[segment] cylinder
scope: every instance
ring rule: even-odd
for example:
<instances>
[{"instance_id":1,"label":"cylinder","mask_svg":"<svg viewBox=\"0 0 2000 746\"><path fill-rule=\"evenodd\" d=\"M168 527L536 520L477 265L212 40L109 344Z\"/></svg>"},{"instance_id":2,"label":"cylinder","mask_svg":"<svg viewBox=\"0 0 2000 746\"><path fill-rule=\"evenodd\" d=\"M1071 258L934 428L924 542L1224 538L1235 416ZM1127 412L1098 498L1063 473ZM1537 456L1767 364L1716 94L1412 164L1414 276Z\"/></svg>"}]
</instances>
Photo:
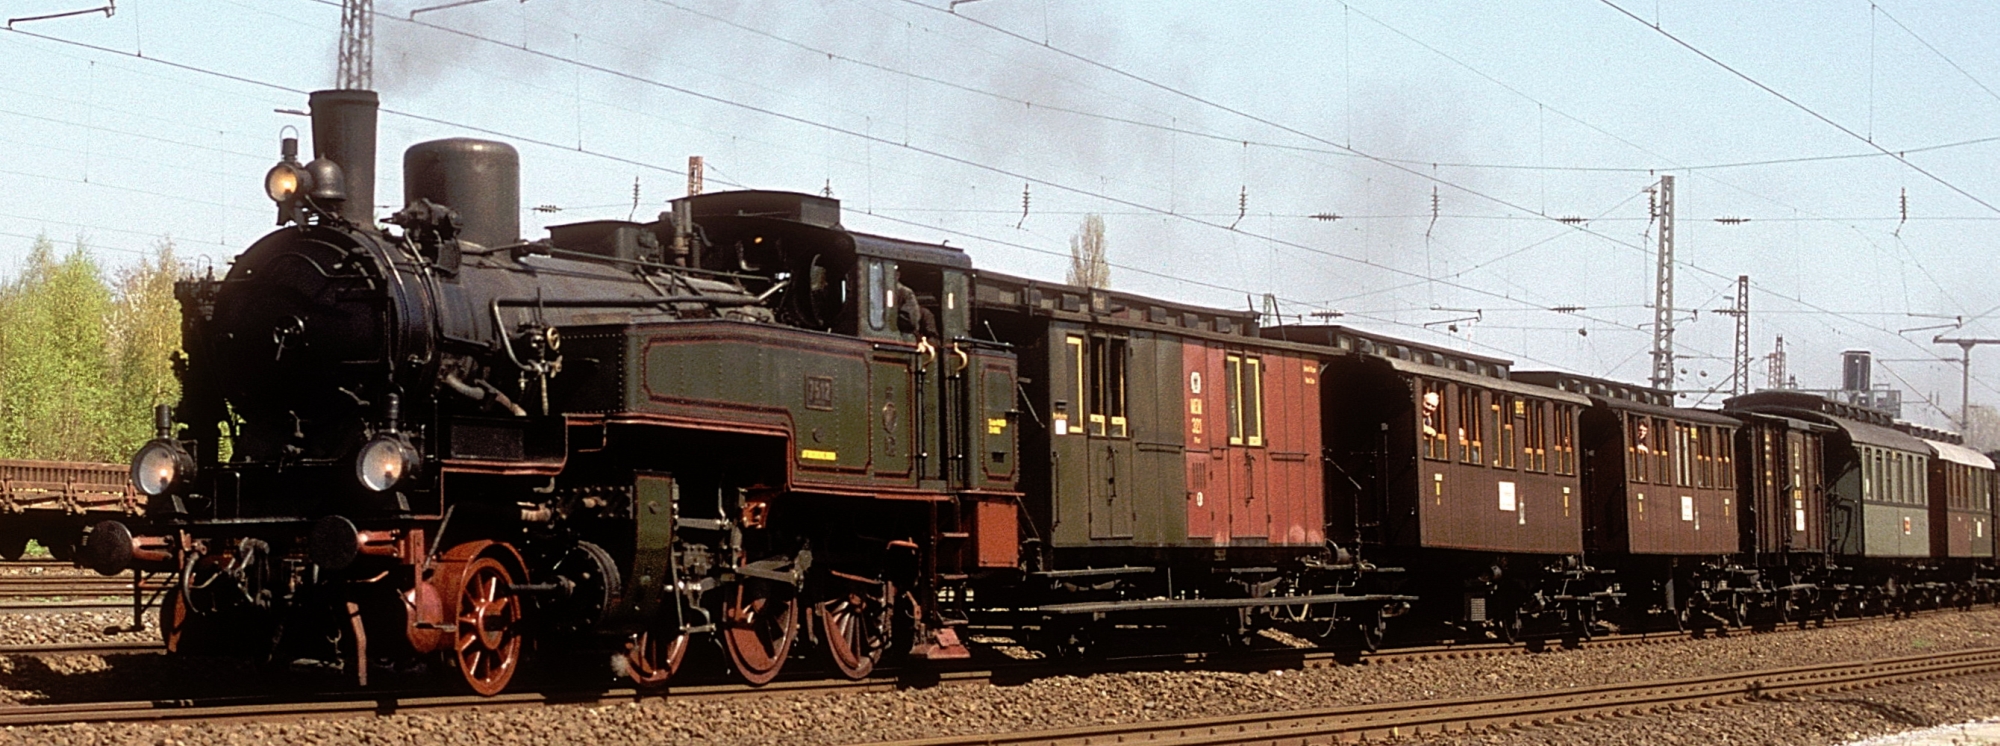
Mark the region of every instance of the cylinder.
<instances>
[{"instance_id":1,"label":"cylinder","mask_svg":"<svg viewBox=\"0 0 2000 746\"><path fill-rule=\"evenodd\" d=\"M353 224L370 229L374 227L374 200L377 124L379 101L376 91L340 89L312 92L309 97L315 158L329 159L340 167L345 184L346 198L339 213Z\"/></svg>"},{"instance_id":2,"label":"cylinder","mask_svg":"<svg viewBox=\"0 0 2000 746\"><path fill-rule=\"evenodd\" d=\"M520 234L519 157L515 148L504 143L470 138L451 138L420 143L409 148L404 155L405 203L412 203L421 198L452 208L461 218L460 238L487 247L518 243Z\"/></svg>"}]
</instances>

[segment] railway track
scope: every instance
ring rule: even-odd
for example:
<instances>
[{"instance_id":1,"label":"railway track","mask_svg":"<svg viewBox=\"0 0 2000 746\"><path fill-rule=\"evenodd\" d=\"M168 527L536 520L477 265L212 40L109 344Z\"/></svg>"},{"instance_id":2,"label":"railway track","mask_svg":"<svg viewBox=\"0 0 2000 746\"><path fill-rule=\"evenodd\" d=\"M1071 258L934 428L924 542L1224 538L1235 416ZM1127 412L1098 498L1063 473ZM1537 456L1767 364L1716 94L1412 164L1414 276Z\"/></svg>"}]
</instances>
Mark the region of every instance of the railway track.
<instances>
[{"instance_id":1,"label":"railway track","mask_svg":"<svg viewBox=\"0 0 2000 746\"><path fill-rule=\"evenodd\" d=\"M1245 670L1391 664L1422 660L1479 658L1529 654L1559 646L1531 642L1447 645L1374 652L1308 650L1133 656L1081 667L1046 661L1025 661L976 671L902 672L884 669L878 677L858 682L834 679L800 679L756 687L731 683L683 685L659 692L630 689L555 689L490 697L441 695L434 690L385 690L366 694L248 696L0 707L0 727L97 722L252 721L350 717L476 708L519 708L552 705L609 705L655 698L690 700L815 694L891 692L912 686L1004 684L1048 676L1185 667ZM1650 682L1468 699L1326 709L1076 731L937 739L910 743L924 745L1043 743L1080 744L1156 739L1161 743L1213 744L1297 742L1314 732L1367 737L1511 723L1528 723L1611 713L1635 714L1667 707L1717 703L1782 692L1822 691L2000 669L2000 647L1868 662L1820 665L1661 682ZM0 654L147 654L161 651L154 642L0 646ZM1688 639L1691 632L1657 632L1603 637L1574 643L1574 647L1589 649L1657 644ZM1792 626L1753 632L1758 635L1803 633ZM1841 625L1886 621L1878 618L1835 622ZM1291 723L1283 733L1260 722ZM1189 741L1176 740L1203 728L1206 734Z\"/></svg>"},{"instance_id":2,"label":"railway track","mask_svg":"<svg viewBox=\"0 0 2000 746\"><path fill-rule=\"evenodd\" d=\"M1778 695L1840 691L2000 670L2000 648L1993 647L1870 661L1805 666L1688 678L1452 699L1258 713L1196 719L1050 730L1030 733L969 735L890 742L897 746L1000 746L1063 745L1142 742L1164 746L1232 746L1292 744L1380 738L1515 725L1541 725L1598 717L1633 717L1666 710L1721 705Z\"/></svg>"}]
</instances>

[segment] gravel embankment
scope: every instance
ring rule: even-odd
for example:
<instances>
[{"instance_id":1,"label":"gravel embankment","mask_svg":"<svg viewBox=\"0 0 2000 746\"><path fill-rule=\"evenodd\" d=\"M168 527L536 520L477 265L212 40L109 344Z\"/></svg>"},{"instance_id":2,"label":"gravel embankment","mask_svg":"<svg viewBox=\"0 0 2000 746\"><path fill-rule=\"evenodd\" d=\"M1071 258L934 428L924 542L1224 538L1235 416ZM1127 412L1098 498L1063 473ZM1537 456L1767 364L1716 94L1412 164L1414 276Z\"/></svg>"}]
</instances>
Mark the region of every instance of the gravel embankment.
<instances>
[{"instance_id":1,"label":"gravel embankment","mask_svg":"<svg viewBox=\"0 0 2000 746\"><path fill-rule=\"evenodd\" d=\"M63 565L52 566L22 562L8 562L0 561L0 578L41 577L57 577L87 579L105 579L106 576L85 568ZM129 578L129 574L120 577Z\"/></svg>"},{"instance_id":2,"label":"gravel embankment","mask_svg":"<svg viewBox=\"0 0 2000 746\"><path fill-rule=\"evenodd\" d=\"M130 611L70 611L53 610L49 611L10 611L0 614L0 645L24 645L66 643L92 643L112 641L131 641L146 642L159 640L156 609L147 611L144 616L146 629L133 631L129 627L134 619Z\"/></svg>"},{"instance_id":3,"label":"gravel embankment","mask_svg":"<svg viewBox=\"0 0 2000 746\"><path fill-rule=\"evenodd\" d=\"M1987 610L1831 629L1485 659L1250 673L1199 671L1048 678L1014 686L937 687L896 693L777 696L726 702L645 702L516 710L501 709L270 724L104 725L0 731L0 742L67 744L185 743L390 744L416 743L477 744L572 742L596 743L841 744L957 733L986 733L1461 696L1669 678L2000 645L2000 611ZM1947 682L1937 689L1914 687L1903 709L1859 705L1875 692L1839 694L1836 701L1760 704L1740 718L1734 710L1680 716L1719 719L1699 737L1674 742L1674 730L1638 720L1462 738L1467 743L1599 742L1612 737L1630 743L1715 743L1738 722L1750 733L1801 732L1807 740L1781 743L1827 743L1827 734L1874 733L1999 712L1977 712L1979 706L1999 707L2000 677ZM104 696L124 699L143 681L214 681L229 678L224 670L176 674L169 668L139 671L167 661L133 662L120 655L104 669L85 671L74 686L20 677L19 671L37 666L53 671L56 665L8 660L0 671L0 698L22 701L75 700L92 684L105 687ZM1768 742L1764 736L1747 736L1747 743ZM59 695L44 687L66 685Z\"/></svg>"},{"instance_id":4,"label":"gravel embankment","mask_svg":"<svg viewBox=\"0 0 2000 746\"><path fill-rule=\"evenodd\" d=\"M1613 742L1625 746L1748 744L1775 746L1826 746L1903 731L1979 719L2000 714L2000 675L1981 676L1847 692L1781 698L1703 711L1561 725L1556 727L1406 739L1394 743L1445 746L1591 746Z\"/></svg>"}]
</instances>

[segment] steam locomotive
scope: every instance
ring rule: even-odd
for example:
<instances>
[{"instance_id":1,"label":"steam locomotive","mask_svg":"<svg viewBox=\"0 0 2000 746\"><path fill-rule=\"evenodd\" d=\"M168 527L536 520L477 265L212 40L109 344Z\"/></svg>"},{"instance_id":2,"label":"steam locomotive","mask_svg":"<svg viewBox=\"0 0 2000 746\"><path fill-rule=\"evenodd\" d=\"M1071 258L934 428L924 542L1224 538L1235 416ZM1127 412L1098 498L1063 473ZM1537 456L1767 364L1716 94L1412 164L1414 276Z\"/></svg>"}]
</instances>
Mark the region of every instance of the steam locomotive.
<instances>
[{"instance_id":1,"label":"steam locomotive","mask_svg":"<svg viewBox=\"0 0 2000 746\"><path fill-rule=\"evenodd\" d=\"M458 138L415 144L404 153L404 208L378 225L373 210L376 94L340 89L311 94L313 159L301 165L291 138L265 180L280 226L238 256L226 274L183 280L183 399L156 412L157 436L131 462L144 516L93 525L77 556L99 572L168 572L161 628L171 652L335 661L363 686L374 672L442 659L481 695L506 689L529 652L572 648L607 653L613 669L644 686L667 682L695 644L717 644L740 679L762 685L809 650L840 675L866 678L887 654L932 661L967 657L966 628L1005 628L1051 654L1079 655L1146 628L1240 643L1272 627L1380 646L1392 618L1409 614L1465 635L1592 634L1607 611L1640 609L1684 624L1762 608L1822 616L1910 598L1901 589L1920 579L1934 600L1971 598L1991 570L1991 464L1954 473L1951 504L1979 517L1983 556L1854 568L1820 524L1844 502L1817 462L1773 460L1759 433L1828 435L1845 420L1786 401L1719 415L1675 408L1658 393L1575 379L1510 377L1507 364L1338 327L1261 327L1257 315L982 272L958 249L847 231L832 198L759 190L686 196L652 222L598 221L553 227L545 240L519 238L518 154L504 143ZM1811 497L1814 531L1780 532L1781 503ZM1633 417L1682 439L1636 442ZM1687 468L1653 466L1664 453L1687 454Z\"/></svg>"}]
</instances>

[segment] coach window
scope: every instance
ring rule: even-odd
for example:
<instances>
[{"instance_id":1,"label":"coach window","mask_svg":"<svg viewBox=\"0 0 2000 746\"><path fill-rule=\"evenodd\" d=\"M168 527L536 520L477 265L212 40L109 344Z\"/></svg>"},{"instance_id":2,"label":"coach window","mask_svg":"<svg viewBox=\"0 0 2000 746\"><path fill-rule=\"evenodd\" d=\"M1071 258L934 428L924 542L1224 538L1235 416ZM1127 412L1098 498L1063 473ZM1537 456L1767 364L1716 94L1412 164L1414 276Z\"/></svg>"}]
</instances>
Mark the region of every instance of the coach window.
<instances>
[{"instance_id":1,"label":"coach window","mask_svg":"<svg viewBox=\"0 0 2000 746\"><path fill-rule=\"evenodd\" d=\"M1553 438L1552 449L1555 454L1554 473L1566 476L1574 475L1576 470L1576 461L1574 431L1576 418L1574 405L1559 404L1554 406L1553 421Z\"/></svg>"},{"instance_id":2,"label":"coach window","mask_svg":"<svg viewBox=\"0 0 2000 746\"><path fill-rule=\"evenodd\" d=\"M1071 420L1068 432L1084 435L1086 428L1080 423L1088 409L1086 401L1088 389L1087 341L1083 336L1070 335L1065 338L1065 350L1069 357L1073 372L1074 396L1073 405L1078 416L1076 420Z\"/></svg>"},{"instance_id":3,"label":"coach window","mask_svg":"<svg viewBox=\"0 0 2000 746\"><path fill-rule=\"evenodd\" d=\"M1225 385L1229 400L1230 444L1254 447L1263 447L1263 413L1261 403L1261 359L1237 355L1227 355L1225 359Z\"/></svg>"},{"instance_id":4,"label":"coach window","mask_svg":"<svg viewBox=\"0 0 2000 746\"><path fill-rule=\"evenodd\" d=\"M1507 469L1517 469L1517 439L1516 416L1522 406L1521 400L1505 394L1496 394L1492 406L1492 416L1496 425L1496 449L1494 466Z\"/></svg>"},{"instance_id":5,"label":"coach window","mask_svg":"<svg viewBox=\"0 0 2000 746\"><path fill-rule=\"evenodd\" d=\"M1887 473L1887 461L1886 454L1876 449L1872 454L1873 471L1872 488L1873 498L1879 501L1887 501L1893 499L1893 494Z\"/></svg>"},{"instance_id":6,"label":"coach window","mask_svg":"<svg viewBox=\"0 0 2000 746\"><path fill-rule=\"evenodd\" d=\"M1864 448L1857 448L1861 479L1861 495L1864 500L1873 499L1873 492L1874 476L1871 452Z\"/></svg>"},{"instance_id":7,"label":"coach window","mask_svg":"<svg viewBox=\"0 0 2000 746\"><path fill-rule=\"evenodd\" d=\"M1970 495L1970 507L1976 509L1990 511L1989 494L1988 490L1990 485L1988 475L1973 467L1967 467L1968 487Z\"/></svg>"},{"instance_id":8,"label":"coach window","mask_svg":"<svg viewBox=\"0 0 2000 746\"><path fill-rule=\"evenodd\" d=\"M1917 458L1907 454L1902 454L1899 474L1903 487L1904 502L1909 503L1919 503L1920 490L1912 477L1918 471L1914 468L1917 464Z\"/></svg>"},{"instance_id":9,"label":"coach window","mask_svg":"<svg viewBox=\"0 0 2000 746\"><path fill-rule=\"evenodd\" d=\"M1652 476L1656 484L1669 485L1673 484L1674 425L1671 422L1662 418L1651 418L1654 443L1654 462Z\"/></svg>"},{"instance_id":10,"label":"coach window","mask_svg":"<svg viewBox=\"0 0 2000 746\"><path fill-rule=\"evenodd\" d=\"M1975 481L1979 497L1979 501L1976 507L1982 510L1992 510L1992 473L1980 473Z\"/></svg>"},{"instance_id":11,"label":"coach window","mask_svg":"<svg viewBox=\"0 0 2000 746\"><path fill-rule=\"evenodd\" d=\"M1693 426L1681 423L1673 423L1672 428L1675 435L1672 455L1675 474L1674 484L1681 487L1692 487L1694 482L1696 438Z\"/></svg>"},{"instance_id":12,"label":"coach window","mask_svg":"<svg viewBox=\"0 0 2000 746\"><path fill-rule=\"evenodd\" d=\"M1460 458L1463 463L1474 464L1483 464L1483 441L1480 430L1482 425L1481 392L1475 389L1461 385L1458 390L1458 406L1456 412L1456 431L1460 452Z\"/></svg>"},{"instance_id":13,"label":"coach window","mask_svg":"<svg viewBox=\"0 0 2000 746\"><path fill-rule=\"evenodd\" d=\"M1903 453L1889 453L1887 457L1887 463L1889 494L1891 500L1900 503L1908 502L1906 495L1902 469Z\"/></svg>"},{"instance_id":14,"label":"coach window","mask_svg":"<svg viewBox=\"0 0 2000 746\"><path fill-rule=\"evenodd\" d=\"M1874 453L1874 448L1862 448L1862 500L1877 500L1876 492L1882 483L1882 455Z\"/></svg>"},{"instance_id":15,"label":"coach window","mask_svg":"<svg viewBox=\"0 0 2000 746\"><path fill-rule=\"evenodd\" d=\"M1898 502L1907 503L1907 487L1904 473L1903 464L1905 457L1903 453L1891 453L1889 469L1891 474L1891 482L1894 487L1892 497Z\"/></svg>"},{"instance_id":16,"label":"coach window","mask_svg":"<svg viewBox=\"0 0 2000 746\"><path fill-rule=\"evenodd\" d=\"M1707 426L1695 426L1693 430L1695 467L1694 480L1696 488L1714 488L1712 449L1714 428Z\"/></svg>"},{"instance_id":17,"label":"coach window","mask_svg":"<svg viewBox=\"0 0 2000 746\"><path fill-rule=\"evenodd\" d=\"M1650 418L1631 414L1628 418L1628 452L1630 456L1630 469L1629 480L1635 482L1648 482L1654 447L1654 438Z\"/></svg>"},{"instance_id":18,"label":"coach window","mask_svg":"<svg viewBox=\"0 0 2000 746\"><path fill-rule=\"evenodd\" d=\"M1422 392L1419 402L1419 424L1424 456L1433 460L1448 460L1448 441L1445 422L1445 385L1440 382L1424 381L1421 386Z\"/></svg>"},{"instance_id":19,"label":"coach window","mask_svg":"<svg viewBox=\"0 0 2000 746\"><path fill-rule=\"evenodd\" d=\"M1715 484L1718 488L1731 489L1735 488L1733 454L1734 432L1726 428L1715 429L1716 439L1714 445L1716 472Z\"/></svg>"},{"instance_id":20,"label":"coach window","mask_svg":"<svg viewBox=\"0 0 2000 746\"><path fill-rule=\"evenodd\" d=\"M1088 406L1088 431L1091 436L1127 437L1126 400L1126 380L1127 340L1092 336L1089 340L1088 379L1090 396Z\"/></svg>"},{"instance_id":21,"label":"coach window","mask_svg":"<svg viewBox=\"0 0 2000 746\"><path fill-rule=\"evenodd\" d=\"M1547 413L1548 407L1546 403L1532 400L1517 400L1517 406L1525 407L1525 417L1522 424L1523 437L1522 454L1525 468L1530 471L1546 473L1548 469L1547 456Z\"/></svg>"},{"instance_id":22,"label":"coach window","mask_svg":"<svg viewBox=\"0 0 2000 746\"><path fill-rule=\"evenodd\" d=\"M1904 491L1902 467L1903 453L1888 453L1886 458L1889 490L1889 498L1893 501L1900 503L1907 502Z\"/></svg>"}]
</instances>

